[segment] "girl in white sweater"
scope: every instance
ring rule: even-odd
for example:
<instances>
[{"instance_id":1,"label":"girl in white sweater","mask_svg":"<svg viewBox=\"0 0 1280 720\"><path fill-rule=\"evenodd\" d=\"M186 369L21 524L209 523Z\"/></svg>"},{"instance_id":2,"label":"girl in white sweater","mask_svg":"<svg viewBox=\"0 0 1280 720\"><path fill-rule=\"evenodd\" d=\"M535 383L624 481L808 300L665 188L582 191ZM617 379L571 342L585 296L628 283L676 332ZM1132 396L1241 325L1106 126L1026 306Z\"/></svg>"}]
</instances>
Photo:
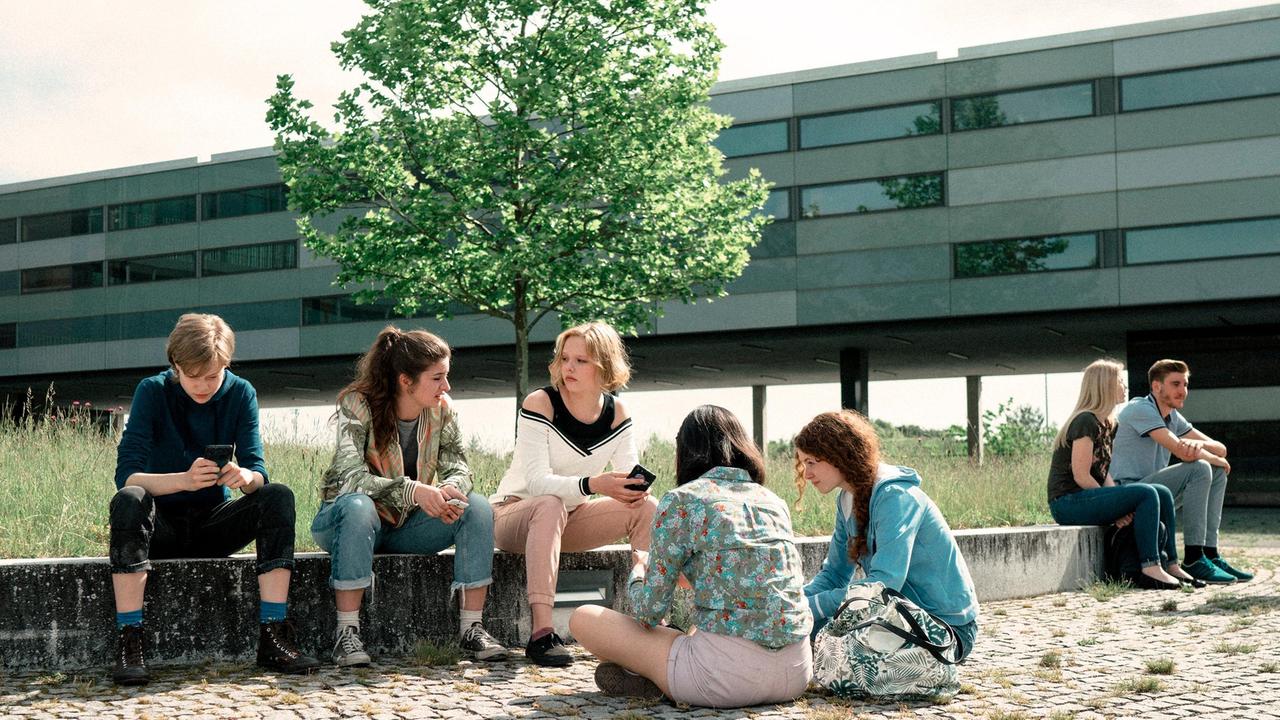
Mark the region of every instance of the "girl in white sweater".
<instances>
[{"instance_id":1,"label":"girl in white sweater","mask_svg":"<svg viewBox=\"0 0 1280 720\"><path fill-rule=\"evenodd\" d=\"M599 321L564 330L557 338L554 357L549 367L552 384L526 396L518 419L516 447L512 463L490 500L495 513L495 545L503 551L526 554L527 588L532 620L526 656L538 665L567 666L573 659L552 627L552 613L561 549L572 552L591 549L628 537L633 550L648 550L655 501L648 492L625 487L640 481L627 475L638 460L631 420L623 403L610 393L626 385L631 373L622 341L615 329Z\"/></svg>"}]
</instances>

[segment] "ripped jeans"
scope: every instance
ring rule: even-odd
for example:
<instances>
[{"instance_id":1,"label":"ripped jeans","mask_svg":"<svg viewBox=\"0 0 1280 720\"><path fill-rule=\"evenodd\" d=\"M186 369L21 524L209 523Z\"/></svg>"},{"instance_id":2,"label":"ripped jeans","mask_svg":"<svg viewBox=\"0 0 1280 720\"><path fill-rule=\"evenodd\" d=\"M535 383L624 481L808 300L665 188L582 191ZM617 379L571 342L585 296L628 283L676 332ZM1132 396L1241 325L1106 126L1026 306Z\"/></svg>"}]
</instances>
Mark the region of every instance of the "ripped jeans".
<instances>
[{"instance_id":1,"label":"ripped jeans","mask_svg":"<svg viewBox=\"0 0 1280 720\"><path fill-rule=\"evenodd\" d=\"M366 588L371 584L373 556L375 552L406 554L434 554L456 545L452 590L487 586L492 583L493 546L493 513L485 497L472 493L468 495L469 506L456 522L447 524L419 510L412 513L401 527L394 528L382 523L371 498L363 494L349 493L321 505L311 527L312 535L318 545L331 554L331 586L338 591Z\"/></svg>"}]
</instances>

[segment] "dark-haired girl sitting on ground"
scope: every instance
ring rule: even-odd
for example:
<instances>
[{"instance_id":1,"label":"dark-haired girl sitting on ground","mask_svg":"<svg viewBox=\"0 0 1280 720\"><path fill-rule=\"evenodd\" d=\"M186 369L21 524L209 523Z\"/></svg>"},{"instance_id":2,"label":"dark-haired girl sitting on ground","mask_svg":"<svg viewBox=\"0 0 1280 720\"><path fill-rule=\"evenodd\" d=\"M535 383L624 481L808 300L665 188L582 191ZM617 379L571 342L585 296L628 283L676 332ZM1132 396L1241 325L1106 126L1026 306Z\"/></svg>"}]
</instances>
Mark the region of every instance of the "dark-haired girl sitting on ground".
<instances>
[{"instance_id":1,"label":"dark-haired girl sitting on ground","mask_svg":"<svg viewBox=\"0 0 1280 720\"><path fill-rule=\"evenodd\" d=\"M786 503L764 487L764 461L736 418L724 408L707 405L690 412L681 425L676 442L676 488L663 495L654 519L649 556L640 553L628 587L636 618L590 604L576 609L569 624L574 637L601 661L594 678L605 694L671 698L674 702L722 708L789 701L804 693L812 674L812 656L808 636L811 624L802 593L802 568ZM690 634L659 625L670 609L674 589L683 576L692 587L694 609Z\"/></svg>"}]
</instances>

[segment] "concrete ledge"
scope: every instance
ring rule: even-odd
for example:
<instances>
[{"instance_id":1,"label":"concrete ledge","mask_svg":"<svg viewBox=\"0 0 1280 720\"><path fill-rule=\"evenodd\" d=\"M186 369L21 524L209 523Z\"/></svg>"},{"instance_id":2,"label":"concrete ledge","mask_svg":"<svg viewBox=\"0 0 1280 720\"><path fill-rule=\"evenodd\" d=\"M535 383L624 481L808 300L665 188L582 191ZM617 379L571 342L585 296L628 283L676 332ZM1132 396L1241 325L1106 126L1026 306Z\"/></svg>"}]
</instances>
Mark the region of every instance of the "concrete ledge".
<instances>
[{"instance_id":1,"label":"concrete ledge","mask_svg":"<svg viewBox=\"0 0 1280 720\"><path fill-rule=\"evenodd\" d=\"M109 567L106 558L0 561L0 647L0 668L60 670L111 666L115 643L114 614ZM157 664L225 660L252 663L257 641L257 589L252 556L240 555L228 559L156 560L147 587L148 659ZM1100 528L1043 526L956 532L958 541L983 601L1076 589L1099 576L1102 560ZM434 556L382 555L375 557L376 589L366 600L363 610L365 643L377 654L409 652L419 638L443 643L456 637L458 608L447 592L452 573L452 553ZM289 606L305 650L327 661L335 624L332 592L328 589L329 559L326 553L298 554ZM485 611L488 628L506 645L519 646L529 629L523 556L495 554L494 579ZM611 572L615 606L623 606L630 557L626 547L614 545L594 551L561 555L562 579L578 571ZM814 576L827 552L829 538L800 539L806 577Z\"/></svg>"}]
</instances>

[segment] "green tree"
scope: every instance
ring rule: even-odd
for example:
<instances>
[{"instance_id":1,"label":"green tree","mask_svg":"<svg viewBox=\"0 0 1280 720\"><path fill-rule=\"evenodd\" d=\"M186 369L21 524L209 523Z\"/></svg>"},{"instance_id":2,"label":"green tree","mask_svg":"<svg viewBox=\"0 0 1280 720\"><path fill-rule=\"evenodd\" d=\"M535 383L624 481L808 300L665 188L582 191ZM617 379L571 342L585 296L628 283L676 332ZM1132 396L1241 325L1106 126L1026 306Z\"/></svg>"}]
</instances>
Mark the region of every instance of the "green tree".
<instances>
[{"instance_id":1,"label":"green tree","mask_svg":"<svg viewBox=\"0 0 1280 720\"><path fill-rule=\"evenodd\" d=\"M983 412L983 427L984 445L991 454L1004 456L1019 455L1048 450L1058 428L1046 424L1043 413L1037 408L1027 405L1014 406L1012 397L993 410Z\"/></svg>"},{"instance_id":2,"label":"green tree","mask_svg":"<svg viewBox=\"0 0 1280 720\"><path fill-rule=\"evenodd\" d=\"M430 2L366 0L372 11L332 46L343 68L363 74L365 80L339 97L332 131L310 118L311 102L295 97L292 77L280 75L266 118L276 137L279 162L306 246L339 262L338 283L361 285L360 300L389 297L403 314L428 312L444 319L460 307L512 322L516 351L516 403L528 392L528 332L548 315L564 323L605 318L625 333L650 323L662 300L724 295L724 286L740 274L767 218L760 213L769 186L756 172L741 181L720 182L722 156L710 142L731 120L713 113L705 105L717 71L720 42L704 16L706 0L434 0ZM346 216L334 232L324 232L312 221L345 208L364 210Z\"/></svg>"},{"instance_id":3,"label":"green tree","mask_svg":"<svg viewBox=\"0 0 1280 720\"><path fill-rule=\"evenodd\" d=\"M993 96L981 96L952 101L952 127L957 130L978 129L1004 126L1008 121L1007 115L1000 108L998 99Z\"/></svg>"}]
</instances>

